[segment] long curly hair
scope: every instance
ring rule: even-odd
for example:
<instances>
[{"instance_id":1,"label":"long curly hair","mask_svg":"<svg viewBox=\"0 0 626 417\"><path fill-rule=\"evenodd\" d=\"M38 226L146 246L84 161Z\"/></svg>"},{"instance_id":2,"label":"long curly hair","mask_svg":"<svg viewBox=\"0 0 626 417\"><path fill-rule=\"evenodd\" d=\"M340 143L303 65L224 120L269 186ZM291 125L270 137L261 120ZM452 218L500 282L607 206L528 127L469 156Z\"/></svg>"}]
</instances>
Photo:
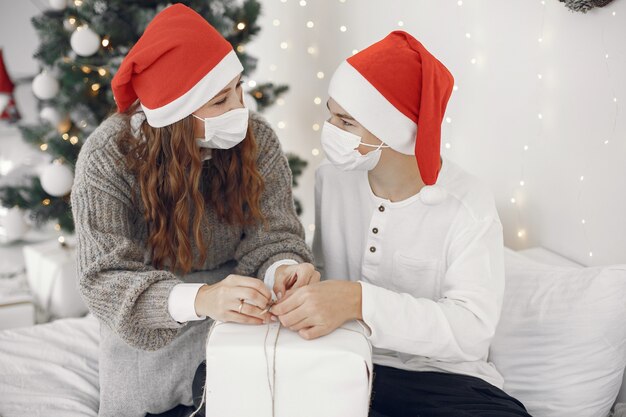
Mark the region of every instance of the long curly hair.
<instances>
[{"instance_id":1,"label":"long curly hair","mask_svg":"<svg viewBox=\"0 0 626 417\"><path fill-rule=\"evenodd\" d=\"M118 148L125 157L126 166L137 179L140 195L145 209L144 216L148 229L148 246L151 253L152 265L159 270L167 263L174 272L189 273L193 267L205 264L210 236L205 236L203 225L207 222L205 210L206 205L213 208L219 220L231 225L247 226L265 222L260 206L260 200L264 187L264 181L256 166L257 144L252 130L249 125L244 141L229 150L211 150L212 156L210 163L202 163L201 150L197 145L194 136L194 124L192 115L163 128L153 128L144 119L138 129L131 127L131 118L138 110L138 101L122 115L128 126L117 139ZM200 257L194 260L190 235L194 238Z\"/></svg>"}]
</instances>

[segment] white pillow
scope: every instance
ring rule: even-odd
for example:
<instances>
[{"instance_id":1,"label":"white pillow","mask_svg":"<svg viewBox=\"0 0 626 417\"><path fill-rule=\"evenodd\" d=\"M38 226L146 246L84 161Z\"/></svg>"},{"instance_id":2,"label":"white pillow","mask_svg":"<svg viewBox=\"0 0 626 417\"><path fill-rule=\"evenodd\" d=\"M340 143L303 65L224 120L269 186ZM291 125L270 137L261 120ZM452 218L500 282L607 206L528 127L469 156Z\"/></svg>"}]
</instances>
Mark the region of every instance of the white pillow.
<instances>
[{"instance_id":1,"label":"white pillow","mask_svg":"<svg viewBox=\"0 0 626 417\"><path fill-rule=\"evenodd\" d=\"M501 318L491 347L490 359L505 378L504 390L524 403L530 414L535 417L606 417L618 393L626 364L626 265L582 268L559 267L537 263L517 254L505 251L506 287Z\"/></svg>"}]
</instances>

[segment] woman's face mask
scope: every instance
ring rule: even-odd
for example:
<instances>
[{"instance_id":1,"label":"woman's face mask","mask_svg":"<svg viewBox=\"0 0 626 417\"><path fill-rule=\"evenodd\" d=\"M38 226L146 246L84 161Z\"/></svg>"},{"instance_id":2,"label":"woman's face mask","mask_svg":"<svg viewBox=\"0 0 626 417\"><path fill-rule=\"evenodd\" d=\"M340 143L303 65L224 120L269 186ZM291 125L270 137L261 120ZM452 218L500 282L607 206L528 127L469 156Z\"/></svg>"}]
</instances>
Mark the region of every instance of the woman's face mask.
<instances>
[{"instance_id":1,"label":"woman's face mask","mask_svg":"<svg viewBox=\"0 0 626 417\"><path fill-rule=\"evenodd\" d=\"M366 144L361 142L361 137L341 129L334 125L326 121L322 129L321 138L322 146L326 155L330 162L338 168L345 171L358 170L372 170L376 166L380 159L382 148L388 148L389 146L382 143L379 145ZM360 145L377 148L364 155L355 149Z\"/></svg>"},{"instance_id":2,"label":"woman's face mask","mask_svg":"<svg viewBox=\"0 0 626 417\"><path fill-rule=\"evenodd\" d=\"M194 114L191 115L204 122L205 137L196 139L198 146L213 149L230 149L242 142L246 136L248 126L249 112L248 108L244 107L228 111L216 117L202 118Z\"/></svg>"}]
</instances>

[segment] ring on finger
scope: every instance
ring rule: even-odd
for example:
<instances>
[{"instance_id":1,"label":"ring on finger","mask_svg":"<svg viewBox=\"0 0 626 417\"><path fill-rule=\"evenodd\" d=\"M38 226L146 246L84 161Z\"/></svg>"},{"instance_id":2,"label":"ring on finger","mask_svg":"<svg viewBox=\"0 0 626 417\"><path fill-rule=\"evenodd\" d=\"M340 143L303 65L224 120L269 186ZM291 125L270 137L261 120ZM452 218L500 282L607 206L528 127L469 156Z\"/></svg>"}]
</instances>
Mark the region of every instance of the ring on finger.
<instances>
[{"instance_id":1,"label":"ring on finger","mask_svg":"<svg viewBox=\"0 0 626 417\"><path fill-rule=\"evenodd\" d=\"M239 314L242 314L242 310L244 305L244 299L240 299L240 304L238 310Z\"/></svg>"}]
</instances>

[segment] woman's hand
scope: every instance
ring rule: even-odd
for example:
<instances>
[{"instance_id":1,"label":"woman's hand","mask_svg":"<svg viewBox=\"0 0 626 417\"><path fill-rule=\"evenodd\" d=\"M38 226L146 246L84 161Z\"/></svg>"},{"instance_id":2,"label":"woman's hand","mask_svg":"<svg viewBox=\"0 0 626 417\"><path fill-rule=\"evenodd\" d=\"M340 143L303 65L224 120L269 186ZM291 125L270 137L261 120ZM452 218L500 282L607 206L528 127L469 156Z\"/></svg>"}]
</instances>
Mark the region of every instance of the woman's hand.
<instances>
[{"instance_id":1,"label":"woman's hand","mask_svg":"<svg viewBox=\"0 0 626 417\"><path fill-rule=\"evenodd\" d=\"M358 282L342 281L333 281L329 280L305 286L293 292L289 297L285 297L271 308L271 313L278 317L282 325L298 333L305 339L314 339L330 333L348 321L356 319L362 319L361 294L361 287Z\"/></svg>"},{"instance_id":2,"label":"woman's hand","mask_svg":"<svg viewBox=\"0 0 626 417\"><path fill-rule=\"evenodd\" d=\"M259 279L235 275L231 275L216 284L202 286L196 295L195 304L196 315L207 316L218 321L253 324L261 324L269 322L271 315L267 312L263 312L271 299L271 294L263 282Z\"/></svg>"},{"instance_id":3,"label":"woman's hand","mask_svg":"<svg viewBox=\"0 0 626 417\"><path fill-rule=\"evenodd\" d=\"M290 294L297 289L320 281L320 274L311 263L302 263L301 264L289 265L282 265L276 269L273 290L279 300L284 296Z\"/></svg>"}]
</instances>

